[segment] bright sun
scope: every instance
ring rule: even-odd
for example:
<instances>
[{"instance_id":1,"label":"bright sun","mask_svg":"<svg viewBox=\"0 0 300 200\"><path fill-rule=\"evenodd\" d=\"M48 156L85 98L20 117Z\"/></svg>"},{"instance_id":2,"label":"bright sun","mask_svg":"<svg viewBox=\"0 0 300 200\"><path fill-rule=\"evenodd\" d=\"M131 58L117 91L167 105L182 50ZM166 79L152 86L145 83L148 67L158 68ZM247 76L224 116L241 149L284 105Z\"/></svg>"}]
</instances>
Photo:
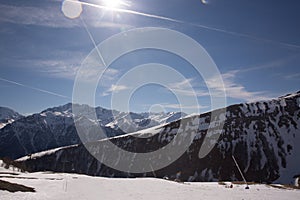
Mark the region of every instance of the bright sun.
<instances>
[{"instance_id":1,"label":"bright sun","mask_svg":"<svg viewBox=\"0 0 300 200\"><path fill-rule=\"evenodd\" d=\"M123 1L121 0L103 0L104 5L108 8L116 8L120 7L123 3Z\"/></svg>"}]
</instances>

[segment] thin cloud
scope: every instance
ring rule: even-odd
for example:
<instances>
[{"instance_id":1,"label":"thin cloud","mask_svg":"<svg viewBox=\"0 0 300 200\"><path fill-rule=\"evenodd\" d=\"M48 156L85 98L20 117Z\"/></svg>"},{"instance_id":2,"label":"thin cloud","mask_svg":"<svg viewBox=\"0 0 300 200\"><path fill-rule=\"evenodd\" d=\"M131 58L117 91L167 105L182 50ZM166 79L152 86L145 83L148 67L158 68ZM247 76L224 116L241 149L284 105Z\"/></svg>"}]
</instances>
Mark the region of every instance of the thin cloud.
<instances>
[{"instance_id":1,"label":"thin cloud","mask_svg":"<svg viewBox=\"0 0 300 200\"><path fill-rule=\"evenodd\" d=\"M247 34L231 31L230 31L223 29L212 27L200 24L192 23L172 18L163 16L146 13L127 9L115 8L109 8L105 6L91 3L83 1L79 1L69 0L68 1L76 3L80 3L80 4L104 10L110 10L121 13L126 13L151 18L163 20L176 23L183 24L200 28L212 31L214 31L227 34L232 35L239 37L242 37L267 43L271 43L291 48L300 49L300 46L298 45L282 42L261 38Z\"/></svg>"},{"instance_id":2,"label":"thin cloud","mask_svg":"<svg viewBox=\"0 0 300 200\"><path fill-rule=\"evenodd\" d=\"M27 61L28 63L32 63L32 66L38 71L48 76L67 79L73 80L74 79L79 68L80 64L73 62L75 61L69 60L57 60L53 59L55 60L43 60Z\"/></svg>"},{"instance_id":3,"label":"thin cloud","mask_svg":"<svg viewBox=\"0 0 300 200\"><path fill-rule=\"evenodd\" d=\"M180 82L174 83L171 85L175 88L180 89L185 89L191 86L192 84L193 79L189 78L191 79L186 79Z\"/></svg>"},{"instance_id":4,"label":"thin cloud","mask_svg":"<svg viewBox=\"0 0 300 200\"><path fill-rule=\"evenodd\" d=\"M219 97L223 97L224 91L227 98L232 98L242 100L247 102L263 100L269 99L274 97L276 95L271 95L265 91L258 91L252 92L247 90L245 86L238 82L236 78L237 74L241 72L240 70L233 70L222 74L221 75L223 82L219 81L219 77L215 76L209 78L204 82L197 82L193 79L186 79L183 81L175 83L169 85L169 89L178 94L188 97L208 97L212 96ZM196 84L197 87L201 86L206 87L210 89L210 91L204 90L195 89ZM179 108L178 104L170 104L171 108ZM207 108L205 107L199 107L202 108Z\"/></svg>"},{"instance_id":5,"label":"thin cloud","mask_svg":"<svg viewBox=\"0 0 300 200\"><path fill-rule=\"evenodd\" d=\"M60 52L60 57L62 58L56 59L57 58L49 59L35 59L29 60L31 59L16 61L20 66L25 66L30 69L38 72L49 77L60 78L66 79L73 80L75 79L77 75L80 76L80 80L83 80L87 82L91 82L98 79L97 75L102 74L100 81L101 85L106 87L111 86L111 82L117 77L120 72L117 69L111 68L106 69L105 67L99 63L95 57L95 59L91 58L82 65L82 61L84 57L82 53L71 52ZM78 73L80 69L80 75ZM72 56L68 56L71 54L72 53Z\"/></svg>"},{"instance_id":6,"label":"thin cloud","mask_svg":"<svg viewBox=\"0 0 300 200\"><path fill-rule=\"evenodd\" d=\"M38 7L18 6L6 5L0 4L0 21L5 22L17 24L31 25L35 25L48 27L55 28L68 28L81 27L82 23L79 19L75 19L71 20L65 17L62 13L60 9L60 5L49 7ZM123 24L101 20L96 16L85 14L84 17L86 17L87 24L92 27L98 27L123 28L127 29L133 27L127 24Z\"/></svg>"},{"instance_id":7,"label":"thin cloud","mask_svg":"<svg viewBox=\"0 0 300 200\"><path fill-rule=\"evenodd\" d=\"M38 59L28 59L20 58L14 59L14 62L19 66L25 67L31 70L33 70L50 77L62 78L67 79L73 80L75 77L77 72L81 65L84 55L82 52L60 51L56 51L49 54L47 59L42 58Z\"/></svg>"},{"instance_id":8,"label":"thin cloud","mask_svg":"<svg viewBox=\"0 0 300 200\"><path fill-rule=\"evenodd\" d=\"M208 108L208 106L196 105L186 105L174 104L170 104L166 103L161 105L166 108L177 109L191 109L195 110L204 109Z\"/></svg>"},{"instance_id":9,"label":"thin cloud","mask_svg":"<svg viewBox=\"0 0 300 200\"><path fill-rule=\"evenodd\" d=\"M286 75L285 74L284 79L289 80L300 80L300 73L295 73L293 74Z\"/></svg>"},{"instance_id":10,"label":"thin cloud","mask_svg":"<svg viewBox=\"0 0 300 200\"><path fill-rule=\"evenodd\" d=\"M29 7L6 5L0 5L0 11L1 9L0 18L2 22L8 22L17 24L34 25L38 25L52 27L64 27L68 28L72 27L79 26L79 25L78 21L74 20L73 21L69 20L61 15L63 14L58 13L58 10L51 7L49 8Z\"/></svg>"},{"instance_id":11,"label":"thin cloud","mask_svg":"<svg viewBox=\"0 0 300 200\"><path fill-rule=\"evenodd\" d=\"M208 87L213 89L213 91L217 91L214 93L210 95L219 95L218 92L220 92L220 93L225 91L226 96L230 98L238 99L243 100L247 102L264 100L272 98L273 97L266 93L268 92L263 91L255 92L251 92L247 90L244 86L236 81L236 76L239 71L235 70L222 74L223 83L221 83L215 80L218 80L217 77L213 77L206 82Z\"/></svg>"},{"instance_id":12,"label":"thin cloud","mask_svg":"<svg viewBox=\"0 0 300 200\"><path fill-rule=\"evenodd\" d=\"M290 62L294 60L299 58L299 54L297 54L295 55L283 58L277 59L278 60L273 60L269 62L264 63L250 66L244 67L238 67L241 69L235 70L239 73L243 73L253 71L267 69L273 68L284 67Z\"/></svg>"},{"instance_id":13,"label":"thin cloud","mask_svg":"<svg viewBox=\"0 0 300 200\"><path fill-rule=\"evenodd\" d=\"M117 93L121 91L128 90L129 88L128 86L124 85L118 85L112 84L111 87L102 93L102 96L107 96L113 93Z\"/></svg>"},{"instance_id":14,"label":"thin cloud","mask_svg":"<svg viewBox=\"0 0 300 200\"><path fill-rule=\"evenodd\" d=\"M0 7L1 12L0 15L0 21L14 23L18 24L33 25L37 25L50 27L57 28L67 28L80 27L82 22L78 19L67 19L62 13L60 9L60 5L56 7L47 7L43 8L37 7L30 7L5 5L1 4ZM300 49L300 46L298 45L261 38L246 34L213 27L208 26L200 24L191 23L184 21L162 16L139 12L127 9L115 8L108 8L105 6L95 4L82 1L67 0L72 2L77 3L91 7L98 8L104 10L110 10L115 11L121 13L125 13L147 17L157 19L183 24L200 28L218 32L260 41L267 43L271 43L292 48ZM85 21L87 21L89 26L97 27L101 27L126 28L132 28L132 26L125 24L119 24L115 22L106 22L92 15L83 15L89 19Z\"/></svg>"},{"instance_id":15,"label":"thin cloud","mask_svg":"<svg viewBox=\"0 0 300 200\"><path fill-rule=\"evenodd\" d=\"M14 81L6 79L0 77L0 81L2 81L12 84L20 86L26 88L40 92L52 95L58 97L64 98L67 99L71 99L70 97L63 95L47 90L42 89L35 87L27 85Z\"/></svg>"},{"instance_id":16,"label":"thin cloud","mask_svg":"<svg viewBox=\"0 0 300 200\"><path fill-rule=\"evenodd\" d=\"M174 103L165 103L167 102L156 104L162 107L164 109L168 108L171 109L179 110L184 111L194 111L192 112L187 112L190 113L200 113L198 112L202 109L206 109L210 107L209 106L199 105L200 104L195 105L189 104L191 105L186 104ZM151 104L145 104L144 103L143 108L149 108L154 105Z\"/></svg>"},{"instance_id":17,"label":"thin cloud","mask_svg":"<svg viewBox=\"0 0 300 200\"><path fill-rule=\"evenodd\" d=\"M186 79L180 82L173 83L168 86L170 90L174 92L175 93L186 96L207 96L210 94L207 91L201 90L195 88L194 79L193 79L189 78L191 79Z\"/></svg>"},{"instance_id":18,"label":"thin cloud","mask_svg":"<svg viewBox=\"0 0 300 200\"><path fill-rule=\"evenodd\" d=\"M111 92L117 92L121 91L129 89L128 88L128 87L124 85L115 85L113 84L109 89L108 91Z\"/></svg>"}]
</instances>

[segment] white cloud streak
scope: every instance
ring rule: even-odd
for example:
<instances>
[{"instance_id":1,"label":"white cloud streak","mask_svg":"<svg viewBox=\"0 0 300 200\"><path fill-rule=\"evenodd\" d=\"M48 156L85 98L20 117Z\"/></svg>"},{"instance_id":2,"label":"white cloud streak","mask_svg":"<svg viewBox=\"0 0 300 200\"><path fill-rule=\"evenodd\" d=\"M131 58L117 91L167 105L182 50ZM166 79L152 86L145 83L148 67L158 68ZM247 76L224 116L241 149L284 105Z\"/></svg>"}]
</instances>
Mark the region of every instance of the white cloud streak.
<instances>
[{"instance_id":1,"label":"white cloud streak","mask_svg":"<svg viewBox=\"0 0 300 200\"><path fill-rule=\"evenodd\" d=\"M272 60L272 61L260 64L250 66L240 67L239 68L241 69L236 70L239 72L237 73L242 73L259 70L274 68L283 67L291 61L299 58L299 54L298 54L283 58L281 58L276 60Z\"/></svg>"},{"instance_id":2,"label":"white cloud streak","mask_svg":"<svg viewBox=\"0 0 300 200\"><path fill-rule=\"evenodd\" d=\"M243 100L247 102L257 101L264 100L272 98L273 97L265 93L264 91L254 92L247 91L247 89L241 84L236 82L236 76L239 71L235 70L222 74L222 77L224 85L222 83L215 81L218 80L217 77L213 77L206 82L206 83L208 87L213 89L216 93L210 95L218 95L218 92L224 92L224 89L227 97L237 99Z\"/></svg>"},{"instance_id":3,"label":"white cloud streak","mask_svg":"<svg viewBox=\"0 0 300 200\"><path fill-rule=\"evenodd\" d=\"M194 96L208 96L209 94L208 92L203 90L195 89L197 87L194 87L194 80L192 79L186 79L180 82L173 83L168 86L170 90L174 91L173 92L181 95L193 97Z\"/></svg>"},{"instance_id":4,"label":"white cloud streak","mask_svg":"<svg viewBox=\"0 0 300 200\"><path fill-rule=\"evenodd\" d=\"M224 83L217 81L220 79L216 76L210 78L206 80L206 86L204 82L200 83L197 83L198 88L201 85L211 89L211 91L199 90L194 89L196 84L194 79L185 79L184 81L175 83L169 85L169 89L181 95L189 97L194 97L192 96L201 97L208 97L210 96L221 97L224 92L228 98L232 98L242 100L247 102L254 101L263 100L267 99L272 98L271 96L262 91L258 92L252 92L248 91L241 83L237 83L236 76L241 71L237 70L228 71L228 72L221 75ZM170 104L170 108L178 108L178 104ZM205 107L199 107L202 108L207 108ZM196 108L192 106L191 108Z\"/></svg>"},{"instance_id":5,"label":"white cloud streak","mask_svg":"<svg viewBox=\"0 0 300 200\"><path fill-rule=\"evenodd\" d=\"M49 58L45 59L15 59L14 62L18 64L20 66L24 67L24 66L30 69L34 70L51 77L63 78L72 80L74 79L84 57L83 53L79 52L63 51L56 51L55 53L51 53L49 54Z\"/></svg>"},{"instance_id":6,"label":"white cloud streak","mask_svg":"<svg viewBox=\"0 0 300 200\"><path fill-rule=\"evenodd\" d=\"M112 84L107 90L102 93L102 96L107 96L113 93L118 93L118 92L130 89L128 86L124 85L118 85Z\"/></svg>"},{"instance_id":7,"label":"white cloud streak","mask_svg":"<svg viewBox=\"0 0 300 200\"><path fill-rule=\"evenodd\" d=\"M70 97L63 95L47 90L42 89L35 87L27 85L14 81L6 79L0 77L0 81L2 81L12 84L20 86L26 88L40 92L48 94L54 96L67 99L71 99Z\"/></svg>"},{"instance_id":8,"label":"white cloud streak","mask_svg":"<svg viewBox=\"0 0 300 200\"><path fill-rule=\"evenodd\" d=\"M223 83L218 81L220 79L216 76L212 77L206 80L206 82L198 82L197 85L195 79L185 79L184 81L172 84L169 86L173 91L185 96L189 96L191 97L196 95L198 97L210 97L208 96L222 97L224 92L225 92L227 98L232 98L242 100L248 102L263 100L269 99L275 96L271 95L264 91L252 92L248 91L245 86L237 82L236 78L238 73L240 73L240 70L234 70L221 74L222 80L223 78ZM194 90L196 84L198 87L201 85L210 89L212 91L200 90ZM177 108L176 104L170 104L173 108ZM191 90L191 85L192 87L193 90ZM202 107L205 108L207 107Z\"/></svg>"},{"instance_id":9,"label":"white cloud streak","mask_svg":"<svg viewBox=\"0 0 300 200\"><path fill-rule=\"evenodd\" d=\"M117 85L113 84L108 90L110 92L117 92L129 89L126 85Z\"/></svg>"},{"instance_id":10,"label":"white cloud streak","mask_svg":"<svg viewBox=\"0 0 300 200\"><path fill-rule=\"evenodd\" d=\"M296 73L292 74L286 75L283 77L287 80L300 80L300 73Z\"/></svg>"},{"instance_id":11,"label":"white cloud streak","mask_svg":"<svg viewBox=\"0 0 300 200\"><path fill-rule=\"evenodd\" d=\"M35 66L38 67L38 71L39 71L47 75L54 77L63 78L72 80L74 79L79 68L79 65L69 60L43 60L39 61L31 61L32 64L33 62Z\"/></svg>"},{"instance_id":12,"label":"white cloud streak","mask_svg":"<svg viewBox=\"0 0 300 200\"><path fill-rule=\"evenodd\" d=\"M204 109L208 108L208 106L196 105L188 105L172 104L165 103L161 105L166 108L177 109L188 109L197 110Z\"/></svg>"}]
</instances>

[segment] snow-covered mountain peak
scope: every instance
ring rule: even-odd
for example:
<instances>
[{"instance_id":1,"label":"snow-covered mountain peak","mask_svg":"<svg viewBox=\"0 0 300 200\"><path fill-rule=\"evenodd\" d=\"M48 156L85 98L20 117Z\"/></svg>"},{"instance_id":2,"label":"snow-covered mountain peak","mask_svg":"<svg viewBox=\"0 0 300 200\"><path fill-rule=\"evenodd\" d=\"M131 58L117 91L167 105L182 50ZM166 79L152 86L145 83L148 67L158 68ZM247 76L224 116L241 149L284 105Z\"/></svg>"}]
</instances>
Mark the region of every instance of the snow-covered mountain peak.
<instances>
[{"instance_id":1,"label":"snow-covered mountain peak","mask_svg":"<svg viewBox=\"0 0 300 200\"><path fill-rule=\"evenodd\" d=\"M0 107L0 120L5 119L16 118L21 117L23 116L13 110L9 108L5 107Z\"/></svg>"},{"instance_id":2,"label":"snow-covered mountain peak","mask_svg":"<svg viewBox=\"0 0 300 200\"><path fill-rule=\"evenodd\" d=\"M41 112L42 113L47 113L51 112L55 113L53 112L66 113L72 113L72 103L69 103L64 105L51 108L49 108Z\"/></svg>"},{"instance_id":3,"label":"snow-covered mountain peak","mask_svg":"<svg viewBox=\"0 0 300 200\"><path fill-rule=\"evenodd\" d=\"M18 119L22 118L23 116L15 111L9 108L5 107L0 107L0 129L6 126L6 125L11 123Z\"/></svg>"}]
</instances>

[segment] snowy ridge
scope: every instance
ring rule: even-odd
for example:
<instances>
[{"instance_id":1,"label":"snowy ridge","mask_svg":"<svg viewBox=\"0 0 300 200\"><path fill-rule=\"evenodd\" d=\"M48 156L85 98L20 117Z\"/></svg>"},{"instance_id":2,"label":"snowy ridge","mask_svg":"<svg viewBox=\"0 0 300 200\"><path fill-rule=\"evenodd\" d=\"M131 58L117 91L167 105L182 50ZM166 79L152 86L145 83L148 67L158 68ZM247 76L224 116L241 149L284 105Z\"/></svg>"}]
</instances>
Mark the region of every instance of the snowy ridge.
<instances>
[{"instance_id":1,"label":"snowy ridge","mask_svg":"<svg viewBox=\"0 0 300 200\"><path fill-rule=\"evenodd\" d=\"M37 159L37 158L52 154L60 150L67 148L79 146L77 144L75 145L71 145L63 147L61 147L57 148L44 151L28 155L15 160L16 162L20 162L30 159Z\"/></svg>"},{"instance_id":2,"label":"snowy ridge","mask_svg":"<svg viewBox=\"0 0 300 200\"><path fill-rule=\"evenodd\" d=\"M166 125L170 124L171 123L167 123L156 126L131 133L123 134L124 135L114 136L112 137L99 140L100 143L100 141L111 140L115 140L123 138L132 137L142 138L146 138L150 136L153 136L161 132Z\"/></svg>"}]
</instances>

